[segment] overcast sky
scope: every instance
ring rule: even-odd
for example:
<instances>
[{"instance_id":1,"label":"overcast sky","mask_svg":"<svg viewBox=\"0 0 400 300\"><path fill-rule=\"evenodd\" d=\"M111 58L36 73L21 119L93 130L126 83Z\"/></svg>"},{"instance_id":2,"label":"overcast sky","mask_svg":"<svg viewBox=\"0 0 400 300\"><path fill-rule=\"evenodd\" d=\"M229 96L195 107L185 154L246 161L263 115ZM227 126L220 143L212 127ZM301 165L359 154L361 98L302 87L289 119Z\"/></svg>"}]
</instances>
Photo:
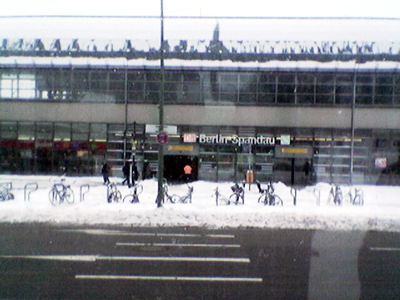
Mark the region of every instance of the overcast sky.
<instances>
[{"instance_id":1,"label":"overcast sky","mask_svg":"<svg viewBox=\"0 0 400 300\"><path fill-rule=\"evenodd\" d=\"M338 0L332 1L314 0L215 0L164 0L164 16L222 17L363 17L386 18L400 18L400 0ZM65 1L43 0L7 0L1 5L0 16L60 15L109 16L160 16L160 0L115 0L109 1L87 0L71 0Z\"/></svg>"},{"instance_id":2,"label":"overcast sky","mask_svg":"<svg viewBox=\"0 0 400 300\"><path fill-rule=\"evenodd\" d=\"M380 41L398 41L400 29L400 0L338 0L332 1L314 0L164 0L164 16L194 17L195 18L166 19L164 26L166 39L188 39L203 40L212 39L214 29L218 22L221 40L312 40ZM136 39L159 40L160 34L160 0L114 0L110 1L88 0L71 0L65 1L43 0L5 0L0 9L0 38L53 38L106 39ZM286 19L216 19L212 17L282 17ZM332 20L312 19L288 19L293 17L308 18L324 17L333 18L375 18L373 19ZM156 18L72 18L69 16L81 16L142 17L151 16ZM52 16L52 18L33 18L29 16ZM53 16L68 16L68 18L57 18ZM211 17L205 20L197 17ZM6 16L18 16L18 18L10 18Z\"/></svg>"}]
</instances>

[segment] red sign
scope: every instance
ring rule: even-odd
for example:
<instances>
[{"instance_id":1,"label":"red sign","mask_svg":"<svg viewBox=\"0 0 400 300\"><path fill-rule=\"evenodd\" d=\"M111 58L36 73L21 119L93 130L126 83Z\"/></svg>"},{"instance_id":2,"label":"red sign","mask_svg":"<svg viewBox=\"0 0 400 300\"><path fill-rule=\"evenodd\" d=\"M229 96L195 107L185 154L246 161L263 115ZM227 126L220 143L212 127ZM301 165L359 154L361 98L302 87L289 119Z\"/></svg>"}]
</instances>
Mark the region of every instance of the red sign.
<instances>
[{"instance_id":1,"label":"red sign","mask_svg":"<svg viewBox=\"0 0 400 300\"><path fill-rule=\"evenodd\" d=\"M158 144L163 145L168 143L168 134L165 132L159 132L157 135L157 140Z\"/></svg>"},{"instance_id":2,"label":"red sign","mask_svg":"<svg viewBox=\"0 0 400 300\"><path fill-rule=\"evenodd\" d=\"M195 143L197 139L197 137L196 133L184 133L183 138L183 142L186 143Z\"/></svg>"}]
</instances>

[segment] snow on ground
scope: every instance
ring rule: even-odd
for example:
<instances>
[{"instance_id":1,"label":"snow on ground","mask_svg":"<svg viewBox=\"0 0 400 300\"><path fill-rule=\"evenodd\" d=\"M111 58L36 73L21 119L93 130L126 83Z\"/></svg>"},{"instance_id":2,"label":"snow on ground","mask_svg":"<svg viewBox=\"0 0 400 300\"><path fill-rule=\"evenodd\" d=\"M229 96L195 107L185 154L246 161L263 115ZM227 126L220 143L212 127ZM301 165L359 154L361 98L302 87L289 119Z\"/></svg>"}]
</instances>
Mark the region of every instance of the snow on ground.
<instances>
[{"instance_id":1,"label":"snow on ground","mask_svg":"<svg viewBox=\"0 0 400 300\"><path fill-rule=\"evenodd\" d=\"M11 182L15 200L0 201L0 222L5 223L32 222L42 222L76 224L114 224L132 226L204 226L210 228L239 227L284 228L339 230L373 230L400 231L400 186L356 186L363 190L365 202L363 206L352 205L347 199L341 206L335 206L332 202L328 203L330 184L321 183L298 190L296 207L290 189L282 183L275 183L275 192L284 200L284 205L280 207L268 206L258 203L259 193L255 185L245 187L245 205L217 205L213 193L217 186L223 196L230 197L232 182L219 183L202 181L190 183L194 188L192 204L179 204L166 203L160 208L156 208L157 181L153 179L142 181L143 193L139 195L140 203L107 203L107 188L103 183L102 177L65 177L65 183L71 184L75 197L74 205L65 203L54 207L49 200L49 192L53 184L61 181L61 177L53 176L32 176L0 175L0 191L2 183ZM169 186L169 193L184 196L189 189L185 184ZM118 183L118 188L124 197L131 192L128 187L120 185L122 178L111 178L112 182ZM36 182L39 188L29 195L29 200L25 201L28 192L23 189L32 187ZM346 196L351 186L341 186ZM321 196L319 206L316 195L319 191Z\"/></svg>"}]
</instances>

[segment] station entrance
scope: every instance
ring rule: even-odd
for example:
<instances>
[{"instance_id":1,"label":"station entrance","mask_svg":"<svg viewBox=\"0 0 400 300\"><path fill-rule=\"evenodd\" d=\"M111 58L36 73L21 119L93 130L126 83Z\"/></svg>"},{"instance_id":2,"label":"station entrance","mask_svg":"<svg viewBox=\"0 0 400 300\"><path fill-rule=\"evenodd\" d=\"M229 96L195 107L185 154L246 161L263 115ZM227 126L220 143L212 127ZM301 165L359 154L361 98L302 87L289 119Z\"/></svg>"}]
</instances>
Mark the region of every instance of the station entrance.
<instances>
[{"instance_id":1,"label":"station entrance","mask_svg":"<svg viewBox=\"0 0 400 300\"><path fill-rule=\"evenodd\" d=\"M198 178L198 156L172 155L165 155L164 158L164 176L168 182L186 182L187 178L184 170L185 166L189 165L192 169L192 171L189 177L190 177L189 181L196 181Z\"/></svg>"}]
</instances>

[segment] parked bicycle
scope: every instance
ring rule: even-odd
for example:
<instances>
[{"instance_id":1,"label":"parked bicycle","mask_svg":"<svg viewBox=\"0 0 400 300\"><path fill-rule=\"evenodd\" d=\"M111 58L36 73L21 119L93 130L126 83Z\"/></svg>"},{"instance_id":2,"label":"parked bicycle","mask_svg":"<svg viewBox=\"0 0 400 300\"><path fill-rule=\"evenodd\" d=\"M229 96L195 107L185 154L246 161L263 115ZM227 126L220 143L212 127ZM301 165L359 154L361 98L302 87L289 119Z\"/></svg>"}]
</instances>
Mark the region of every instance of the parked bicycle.
<instances>
[{"instance_id":1,"label":"parked bicycle","mask_svg":"<svg viewBox=\"0 0 400 300\"><path fill-rule=\"evenodd\" d=\"M361 207L364 203L364 197L363 190L359 188L351 188L348 194L349 198L351 204L356 205L360 205Z\"/></svg>"},{"instance_id":2,"label":"parked bicycle","mask_svg":"<svg viewBox=\"0 0 400 300\"><path fill-rule=\"evenodd\" d=\"M262 195L259 197L258 201L259 203L263 203L264 205L275 206L283 206L283 201L279 196L275 194L275 189L272 182L269 182L266 189L262 189L260 185L258 183L259 191Z\"/></svg>"},{"instance_id":3,"label":"parked bicycle","mask_svg":"<svg viewBox=\"0 0 400 300\"><path fill-rule=\"evenodd\" d=\"M188 191L186 195L182 196L183 197L178 196L179 198L179 202L182 203L192 203L192 196L194 189L192 186L187 185L188 189Z\"/></svg>"},{"instance_id":4,"label":"parked bicycle","mask_svg":"<svg viewBox=\"0 0 400 300\"><path fill-rule=\"evenodd\" d=\"M167 184L164 184L164 202L177 203L191 203L192 201L192 195L194 188L188 185L188 192L186 195L182 196L180 196L176 194L170 195L168 192L168 188Z\"/></svg>"},{"instance_id":5,"label":"parked bicycle","mask_svg":"<svg viewBox=\"0 0 400 300\"><path fill-rule=\"evenodd\" d=\"M0 201L14 200L14 196L10 191L12 188L12 183L10 182L6 182L8 183L0 183Z\"/></svg>"},{"instance_id":6,"label":"parked bicycle","mask_svg":"<svg viewBox=\"0 0 400 300\"><path fill-rule=\"evenodd\" d=\"M135 203L139 203L139 196L143 191L143 186L138 184L135 184L131 189L131 194L126 195L123 199L123 202Z\"/></svg>"},{"instance_id":7,"label":"parked bicycle","mask_svg":"<svg viewBox=\"0 0 400 300\"><path fill-rule=\"evenodd\" d=\"M116 184L114 183L110 183L107 187L107 203L118 202L116 203L121 202L122 198L122 194L121 193L117 188Z\"/></svg>"},{"instance_id":8,"label":"parked bicycle","mask_svg":"<svg viewBox=\"0 0 400 300\"><path fill-rule=\"evenodd\" d=\"M217 206L220 205L229 205L230 203L229 199L225 197L223 197L221 193L219 191L218 187L214 190L214 194L210 195L213 196L215 195L216 200L216 204Z\"/></svg>"},{"instance_id":9,"label":"parked bicycle","mask_svg":"<svg viewBox=\"0 0 400 300\"><path fill-rule=\"evenodd\" d=\"M343 202L343 193L340 187L341 186L336 185L331 187L328 198L328 203L330 203L333 199L333 203L336 205L341 205Z\"/></svg>"},{"instance_id":10,"label":"parked bicycle","mask_svg":"<svg viewBox=\"0 0 400 300\"><path fill-rule=\"evenodd\" d=\"M231 203L235 204L236 205L240 204L244 204L244 191L243 187L240 187L236 182L235 185L232 186L231 189L233 192L229 199L230 199Z\"/></svg>"},{"instance_id":11,"label":"parked bicycle","mask_svg":"<svg viewBox=\"0 0 400 300\"><path fill-rule=\"evenodd\" d=\"M234 205L244 204L244 189L237 184L231 187L231 188L233 192L229 197L229 198L223 196L219 191L218 187L214 190L214 194L211 195L214 196L215 194L216 204L217 206L221 205L225 205L236 204Z\"/></svg>"},{"instance_id":12,"label":"parked bicycle","mask_svg":"<svg viewBox=\"0 0 400 300\"><path fill-rule=\"evenodd\" d=\"M59 183L55 183L49 193L49 199L52 205L56 206L61 204L64 202L66 202L70 204L74 203L74 194L70 186L71 185L68 185L64 184L64 179L60 180L63 182Z\"/></svg>"}]
</instances>

